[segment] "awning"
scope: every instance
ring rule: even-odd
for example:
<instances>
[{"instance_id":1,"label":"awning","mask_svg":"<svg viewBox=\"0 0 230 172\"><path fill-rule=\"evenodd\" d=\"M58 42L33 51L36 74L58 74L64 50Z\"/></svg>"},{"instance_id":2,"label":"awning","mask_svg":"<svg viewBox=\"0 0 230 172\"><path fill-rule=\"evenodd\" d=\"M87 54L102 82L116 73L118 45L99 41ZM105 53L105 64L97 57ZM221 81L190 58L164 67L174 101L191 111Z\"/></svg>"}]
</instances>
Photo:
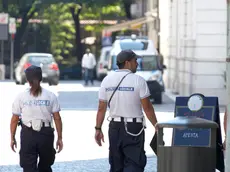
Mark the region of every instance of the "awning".
<instances>
[{"instance_id":1,"label":"awning","mask_svg":"<svg viewBox=\"0 0 230 172\"><path fill-rule=\"evenodd\" d=\"M112 32L119 31L125 29L132 29L130 30L135 29L133 30L138 29L140 29L141 28L143 24L154 21L154 18L152 17L143 17L141 18L136 19L129 21L128 21L118 24L111 26L106 27L102 30L105 32Z\"/></svg>"}]
</instances>

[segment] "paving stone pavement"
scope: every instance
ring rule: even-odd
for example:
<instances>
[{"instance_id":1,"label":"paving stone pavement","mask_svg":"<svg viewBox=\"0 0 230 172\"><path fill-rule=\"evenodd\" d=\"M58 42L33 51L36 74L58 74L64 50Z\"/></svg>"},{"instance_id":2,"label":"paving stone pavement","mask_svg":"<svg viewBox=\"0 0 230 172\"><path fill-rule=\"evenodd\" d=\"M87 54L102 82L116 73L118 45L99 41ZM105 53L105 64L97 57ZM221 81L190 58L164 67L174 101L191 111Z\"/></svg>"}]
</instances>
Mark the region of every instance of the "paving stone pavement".
<instances>
[{"instance_id":1,"label":"paving stone pavement","mask_svg":"<svg viewBox=\"0 0 230 172\"><path fill-rule=\"evenodd\" d=\"M98 159L96 160L84 160L68 162L57 162L52 166L53 172L109 172L109 166L108 159ZM147 159L147 164L145 170L145 172L156 172L156 156L149 156ZM17 165L11 165L7 166L0 166L0 172L22 172L22 169Z\"/></svg>"}]
</instances>

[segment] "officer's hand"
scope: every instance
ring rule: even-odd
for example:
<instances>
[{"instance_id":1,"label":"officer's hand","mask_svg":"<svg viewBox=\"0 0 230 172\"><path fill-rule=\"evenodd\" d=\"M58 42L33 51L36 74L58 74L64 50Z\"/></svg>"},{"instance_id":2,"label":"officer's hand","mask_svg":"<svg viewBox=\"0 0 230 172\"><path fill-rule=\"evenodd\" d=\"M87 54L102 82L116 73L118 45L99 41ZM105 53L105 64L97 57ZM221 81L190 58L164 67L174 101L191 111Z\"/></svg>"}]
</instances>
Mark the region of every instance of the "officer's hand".
<instances>
[{"instance_id":1,"label":"officer's hand","mask_svg":"<svg viewBox=\"0 0 230 172\"><path fill-rule=\"evenodd\" d=\"M102 140L104 143L104 136L102 131L98 130L96 130L95 136L95 140L98 145L101 146L102 146Z\"/></svg>"},{"instance_id":2,"label":"officer's hand","mask_svg":"<svg viewBox=\"0 0 230 172\"><path fill-rule=\"evenodd\" d=\"M63 144L62 139L58 139L56 143L56 147L57 153L60 153L61 152L63 148Z\"/></svg>"},{"instance_id":3,"label":"officer's hand","mask_svg":"<svg viewBox=\"0 0 230 172\"><path fill-rule=\"evenodd\" d=\"M12 139L11 142L11 148L16 154L15 148L17 148L17 143L15 139Z\"/></svg>"}]
</instances>

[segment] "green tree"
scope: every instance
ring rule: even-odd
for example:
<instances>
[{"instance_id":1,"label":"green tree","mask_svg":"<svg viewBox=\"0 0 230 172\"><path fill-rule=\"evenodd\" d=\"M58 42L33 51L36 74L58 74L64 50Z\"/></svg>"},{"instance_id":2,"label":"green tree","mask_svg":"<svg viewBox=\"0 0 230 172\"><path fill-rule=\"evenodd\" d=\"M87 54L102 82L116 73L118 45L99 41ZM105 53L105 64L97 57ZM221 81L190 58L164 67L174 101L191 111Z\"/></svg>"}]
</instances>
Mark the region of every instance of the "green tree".
<instances>
[{"instance_id":1,"label":"green tree","mask_svg":"<svg viewBox=\"0 0 230 172\"><path fill-rule=\"evenodd\" d=\"M76 33L75 36L76 47L75 48L78 61L81 61L83 54L83 47L81 41L80 19L79 16L82 10L82 4L80 3L78 4L72 4L69 8L70 12L72 16L72 20L73 18Z\"/></svg>"},{"instance_id":2,"label":"green tree","mask_svg":"<svg viewBox=\"0 0 230 172\"><path fill-rule=\"evenodd\" d=\"M121 6L119 0L118 2L111 5L98 6L94 4L93 6L88 7L84 5L82 14L80 15L80 19L86 19L103 20L115 20L124 19L125 13L122 7ZM85 30L90 31L101 32L102 30L105 26L106 25L102 23L98 23L100 24L92 25L89 24L85 26Z\"/></svg>"},{"instance_id":3,"label":"green tree","mask_svg":"<svg viewBox=\"0 0 230 172\"><path fill-rule=\"evenodd\" d=\"M120 7L120 5L121 1L115 0L111 0L109 1L109 5L107 0L100 0L93 4L91 0L87 3L81 4L83 3L79 3L74 6L71 6L70 9L71 14L74 21L76 33L76 48L77 46L76 52L78 60L79 61L81 61L83 54L83 50L81 41L80 24L80 20L83 19L95 19L99 20L108 19L111 17L110 19L118 18L119 16L123 16L124 14L123 10ZM103 28L105 24L99 23L101 24L93 25L88 25L84 28L88 31L100 32Z\"/></svg>"},{"instance_id":4,"label":"green tree","mask_svg":"<svg viewBox=\"0 0 230 172\"><path fill-rule=\"evenodd\" d=\"M119 2L118 2L111 5L91 4L62 3L53 4L48 8L44 10L43 18L47 19L51 29L51 43L52 51L59 60L64 59L64 55L70 56L71 52L76 56L78 61L81 61L83 54L83 47L81 42L81 38L80 19L93 19L98 20L120 18L118 17L126 15L120 6ZM86 25L84 29L88 31L101 32L101 31L105 25L102 23L95 25ZM65 53L62 52L65 51Z\"/></svg>"},{"instance_id":5,"label":"green tree","mask_svg":"<svg viewBox=\"0 0 230 172\"><path fill-rule=\"evenodd\" d=\"M29 21L34 15L36 15L40 8L41 8L47 4L43 4L38 0L31 0L30 3L24 2L26 1L10 0L1 0L2 7L2 11L4 12L8 12L11 17L15 17L16 19L20 18L21 20L21 22L17 24L17 31L15 36L14 47L14 57L17 59L19 59L21 53L20 52L21 46L20 46L22 38L24 34Z\"/></svg>"},{"instance_id":6,"label":"green tree","mask_svg":"<svg viewBox=\"0 0 230 172\"><path fill-rule=\"evenodd\" d=\"M2 7L2 11L9 13L11 17L20 18L22 19L20 23L18 23L17 30L15 37L15 51L15 58L18 59L21 55L20 51L21 47L20 48L21 41L26 30L29 20L34 17L44 16L39 14L39 13L47 11L47 9L55 13L51 8L62 7L64 8L57 8L60 15L56 15L56 19L50 12L50 16L46 15L47 18L52 20L59 21L58 23L51 23L52 27L52 49L59 59L63 59L65 55L70 55L70 50L73 45L71 41L73 35L75 32L75 45L76 43L75 51L79 61L82 57L83 50L81 42L80 25L80 19L84 18L87 19L93 18L102 19L107 17L114 12L117 17L116 9L118 9L117 4L123 3L125 8L127 18L131 17L130 16L130 5L133 0L110 0L108 5L108 0L44 0L25 0L21 1L17 0L0 0ZM86 30L93 30L100 31L104 27L102 23L96 26L86 26ZM62 23L60 21L65 21L61 18L65 18L65 20L70 20L70 14L74 22L74 27L72 27L70 23L66 22ZM54 35L57 35L56 39ZM56 40L60 40L60 42ZM62 49L64 46L64 50ZM58 25L60 26L53 26ZM99 12L102 11L102 13Z\"/></svg>"},{"instance_id":7,"label":"green tree","mask_svg":"<svg viewBox=\"0 0 230 172\"><path fill-rule=\"evenodd\" d=\"M50 5L47 9L45 9L43 14L43 18L47 19L51 32L51 50L54 55L58 61L66 59L72 56L72 50L74 46L73 41L74 43L75 31L72 21L72 17L69 11L69 7L73 4L69 4L59 3L58 4L54 4Z\"/></svg>"},{"instance_id":8,"label":"green tree","mask_svg":"<svg viewBox=\"0 0 230 172\"><path fill-rule=\"evenodd\" d=\"M17 59L19 59L21 54L20 49L21 51L21 42L27 27L30 19L34 17L39 17L38 14L39 11L45 9L51 4L53 4L61 2L67 2L65 3L71 2L75 2L75 0L61 0L63 1L57 0L0 0L0 4L2 4L1 9L4 12L8 12L11 17L15 17L16 19L20 18L21 20L21 22L17 24L17 32L15 36L14 47L14 57Z\"/></svg>"}]
</instances>

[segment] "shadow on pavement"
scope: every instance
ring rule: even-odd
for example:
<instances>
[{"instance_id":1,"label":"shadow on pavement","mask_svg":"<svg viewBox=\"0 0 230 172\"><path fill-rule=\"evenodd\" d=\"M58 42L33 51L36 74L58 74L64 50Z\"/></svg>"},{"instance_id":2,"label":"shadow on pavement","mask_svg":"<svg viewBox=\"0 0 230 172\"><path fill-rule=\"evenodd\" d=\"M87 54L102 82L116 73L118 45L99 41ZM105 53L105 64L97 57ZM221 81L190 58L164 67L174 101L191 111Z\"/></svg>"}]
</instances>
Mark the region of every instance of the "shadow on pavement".
<instances>
[{"instance_id":1,"label":"shadow on pavement","mask_svg":"<svg viewBox=\"0 0 230 172\"><path fill-rule=\"evenodd\" d=\"M58 96L62 110L82 110L86 111L97 110L98 102L98 91L75 91L71 92L58 92L59 96Z\"/></svg>"},{"instance_id":2,"label":"shadow on pavement","mask_svg":"<svg viewBox=\"0 0 230 172\"><path fill-rule=\"evenodd\" d=\"M62 110L70 110L89 111L96 111L98 107L98 91L92 91L94 90L89 91L85 90L85 91L71 91L64 92L66 91L60 91L58 92L59 96L59 99ZM156 112L174 112L174 102L169 98L165 95L163 95L163 103L161 104L153 104L154 107Z\"/></svg>"}]
</instances>

